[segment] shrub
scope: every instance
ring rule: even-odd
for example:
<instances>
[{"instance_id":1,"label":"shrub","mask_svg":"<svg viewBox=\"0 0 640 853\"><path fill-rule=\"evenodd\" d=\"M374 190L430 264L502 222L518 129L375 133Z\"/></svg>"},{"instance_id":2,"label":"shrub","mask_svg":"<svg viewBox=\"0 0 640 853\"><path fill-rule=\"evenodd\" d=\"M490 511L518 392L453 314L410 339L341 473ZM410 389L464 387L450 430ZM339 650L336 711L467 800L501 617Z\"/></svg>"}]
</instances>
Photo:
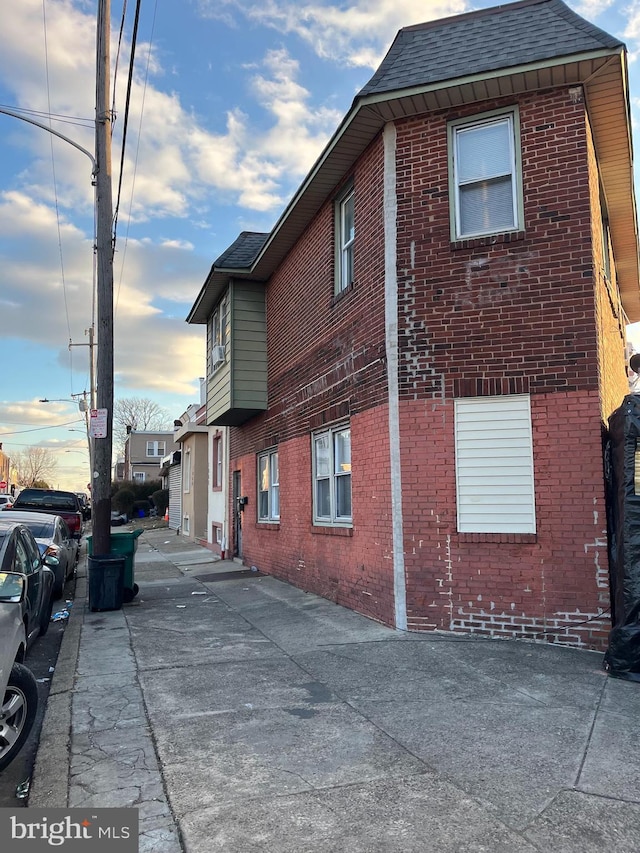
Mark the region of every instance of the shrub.
<instances>
[{"instance_id":1,"label":"shrub","mask_svg":"<svg viewBox=\"0 0 640 853\"><path fill-rule=\"evenodd\" d=\"M120 513L125 513L129 518L132 514L135 500L135 494L128 488L121 488L113 495L112 502Z\"/></svg>"},{"instance_id":2,"label":"shrub","mask_svg":"<svg viewBox=\"0 0 640 853\"><path fill-rule=\"evenodd\" d=\"M156 509L158 516L164 516L169 504L169 489L159 489L151 494L151 500Z\"/></svg>"},{"instance_id":3,"label":"shrub","mask_svg":"<svg viewBox=\"0 0 640 853\"><path fill-rule=\"evenodd\" d=\"M151 501L144 499L146 500L138 500L134 501L132 513L133 517L147 517L151 508Z\"/></svg>"}]
</instances>

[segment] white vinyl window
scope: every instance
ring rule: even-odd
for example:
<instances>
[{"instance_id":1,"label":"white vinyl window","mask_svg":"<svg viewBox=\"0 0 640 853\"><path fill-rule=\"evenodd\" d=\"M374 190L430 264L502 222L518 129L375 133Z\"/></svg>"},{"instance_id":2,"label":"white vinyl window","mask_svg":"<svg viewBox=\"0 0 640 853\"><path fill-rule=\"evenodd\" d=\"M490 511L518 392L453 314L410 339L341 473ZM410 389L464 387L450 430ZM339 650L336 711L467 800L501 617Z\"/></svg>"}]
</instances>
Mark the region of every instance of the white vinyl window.
<instances>
[{"instance_id":1,"label":"white vinyl window","mask_svg":"<svg viewBox=\"0 0 640 853\"><path fill-rule=\"evenodd\" d=\"M335 215L336 247L336 270L335 290L338 294L348 288L354 280L355 211L354 207L355 197L353 186L352 186L336 200Z\"/></svg>"},{"instance_id":2,"label":"white vinyl window","mask_svg":"<svg viewBox=\"0 0 640 853\"><path fill-rule=\"evenodd\" d=\"M280 517L279 500L279 462L278 451L269 451L258 456L258 520L262 522L278 521Z\"/></svg>"},{"instance_id":3,"label":"white vinyl window","mask_svg":"<svg viewBox=\"0 0 640 853\"><path fill-rule=\"evenodd\" d=\"M210 374L215 372L226 362L226 348L228 333L228 301L226 295L217 305L209 319L209 347L210 345L208 360Z\"/></svg>"},{"instance_id":4,"label":"white vinyl window","mask_svg":"<svg viewBox=\"0 0 640 853\"><path fill-rule=\"evenodd\" d=\"M139 482L141 483L145 481L145 472L134 472L133 475L133 481L135 482Z\"/></svg>"},{"instance_id":5,"label":"white vinyl window","mask_svg":"<svg viewBox=\"0 0 640 853\"><path fill-rule=\"evenodd\" d=\"M351 526L352 518L351 467L351 435L349 426L343 426L317 433L312 436L313 458L313 503L315 523L338 526Z\"/></svg>"},{"instance_id":6,"label":"white vinyl window","mask_svg":"<svg viewBox=\"0 0 640 853\"><path fill-rule=\"evenodd\" d=\"M480 120L452 122L449 127L451 197L452 201L452 234L454 240L515 230L522 227L522 202L518 115L516 111L505 113L486 116Z\"/></svg>"},{"instance_id":7,"label":"white vinyl window","mask_svg":"<svg viewBox=\"0 0 640 853\"><path fill-rule=\"evenodd\" d=\"M159 457L163 457L165 455L166 441L146 441L146 456L155 458Z\"/></svg>"},{"instance_id":8,"label":"white vinyl window","mask_svg":"<svg viewBox=\"0 0 640 853\"><path fill-rule=\"evenodd\" d=\"M464 398L455 401L455 447L458 531L476 533L536 533L532 431L529 395L507 395L497 397Z\"/></svg>"}]
</instances>

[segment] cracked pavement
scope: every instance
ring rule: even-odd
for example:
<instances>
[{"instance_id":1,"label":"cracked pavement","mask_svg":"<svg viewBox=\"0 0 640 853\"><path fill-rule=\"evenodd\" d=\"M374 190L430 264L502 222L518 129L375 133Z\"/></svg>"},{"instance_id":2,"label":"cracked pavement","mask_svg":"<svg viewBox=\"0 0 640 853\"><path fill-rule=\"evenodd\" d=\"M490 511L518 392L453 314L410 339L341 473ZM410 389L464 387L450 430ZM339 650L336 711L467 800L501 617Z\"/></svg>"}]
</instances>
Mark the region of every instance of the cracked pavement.
<instances>
[{"instance_id":1,"label":"cracked pavement","mask_svg":"<svg viewBox=\"0 0 640 853\"><path fill-rule=\"evenodd\" d=\"M213 561L212 554L164 529L142 534L134 566L141 593L120 611L94 613L81 607L82 578L69 630L74 677L52 685L53 707L70 695L68 726L58 719L45 744L66 738L68 766L67 806L131 806L139 809L141 853L226 853L332 851L396 853L457 851L587 853L636 853L640 836L640 760L637 744L640 686L606 677L600 654L548 645L441 634L402 634L267 576L227 575L242 565ZM44 754L38 757L30 805L54 804L55 783Z\"/></svg>"}]
</instances>

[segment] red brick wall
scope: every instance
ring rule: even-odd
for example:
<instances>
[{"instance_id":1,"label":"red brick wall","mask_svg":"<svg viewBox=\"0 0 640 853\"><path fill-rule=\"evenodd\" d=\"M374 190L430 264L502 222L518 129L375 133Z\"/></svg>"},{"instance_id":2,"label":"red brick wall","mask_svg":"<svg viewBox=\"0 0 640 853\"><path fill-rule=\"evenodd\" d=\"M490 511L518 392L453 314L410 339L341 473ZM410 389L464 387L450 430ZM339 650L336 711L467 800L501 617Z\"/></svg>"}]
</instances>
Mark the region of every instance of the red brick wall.
<instances>
[{"instance_id":1,"label":"red brick wall","mask_svg":"<svg viewBox=\"0 0 640 853\"><path fill-rule=\"evenodd\" d=\"M620 302L616 279L616 273L611 250L610 255L611 260L609 278L605 277L603 219L597 161L591 131L587 122L587 149L588 153L594 271L596 321L598 348L598 372L601 391L600 403L602 420L606 424L610 415L621 403L624 396L630 392L626 368L626 325Z\"/></svg>"},{"instance_id":2,"label":"red brick wall","mask_svg":"<svg viewBox=\"0 0 640 853\"><path fill-rule=\"evenodd\" d=\"M402 335L401 394L408 399L453 397L456 380L522 379L520 389L538 393L557 390L596 389L598 380L594 316L589 184L584 104L574 104L565 89L519 99L523 171L525 231L504 241L489 239L450 243L446 120L511 105L512 101L496 101L463 110L407 120L398 126L398 169L400 306L408 322Z\"/></svg>"},{"instance_id":3,"label":"red brick wall","mask_svg":"<svg viewBox=\"0 0 640 853\"><path fill-rule=\"evenodd\" d=\"M249 454L233 461L232 468L242 470L243 490L250 500L244 512L242 533L244 563L379 620L391 625L394 621L389 464L388 446L385 437L388 427L387 407L376 407L351 418L352 444L352 472L353 529L317 527L312 526L311 459L311 441L309 435L292 438L279 444L280 498L280 524L265 524L256 522L257 480L255 455Z\"/></svg>"},{"instance_id":4,"label":"red brick wall","mask_svg":"<svg viewBox=\"0 0 640 853\"><path fill-rule=\"evenodd\" d=\"M608 577L605 511L597 393L562 392L531 397L532 410L537 533L524 535L504 534L458 534L456 528L455 471L452 456L454 437L453 400L435 408L416 401L402 405L402 430L405 556L409 628L416 630L436 629L473 632L505 637L521 636L556 642L597 646L605 643L610 623L597 615L608 609Z\"/></svg>"},{"instance_id":5,"label":"red brick wall","mask_svg":"<svg viewBox=\"0 0 640 853\"><path fill-rule=\"evenodd\" d=\"M452 243L449 232L447 119L512 105L511 99L402 121L397 124L398 265L403 522L409 628L474 631L599 646L606 639L608 593L601 443L602 418L621 390L624 368L615 338L619 326L594 269L594 154L582 102L566 89L519 98L524 190L525 230L514 235ZM231 469L243 469L243 491L251 497L242 528L245 562L386 622L393 624L393 575L384 322L384 258L382 210L382 142L378 138L353 170L356 192L355 287L336 299L333 294L333 206L329 199L267 287L269 410L231 433ZM453 397L531 393L538 533L521 536L457 534L456 527ZM320 531L312 526L310 432L323 424L350 418L352 432L353 530ZM280 455L281 524L256 524L256 452L277 444Z\"/></svg>"}]
</instances>

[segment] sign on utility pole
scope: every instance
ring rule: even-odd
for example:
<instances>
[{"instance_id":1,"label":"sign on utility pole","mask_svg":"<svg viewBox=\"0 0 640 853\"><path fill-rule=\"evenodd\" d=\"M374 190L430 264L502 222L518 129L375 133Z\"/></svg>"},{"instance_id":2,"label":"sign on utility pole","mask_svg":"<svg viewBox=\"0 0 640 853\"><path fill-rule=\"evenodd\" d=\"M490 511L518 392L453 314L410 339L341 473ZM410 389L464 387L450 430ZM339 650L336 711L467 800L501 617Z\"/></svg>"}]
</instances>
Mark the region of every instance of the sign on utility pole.
<instances>
[{"instance_id":1,"label":"sign on utility pole","mask_svg":"<svg viewBox=\"0 0 640 853\"><path fill-rule=\"evenodd\" d=\"M108 422L107 424L108 412L106 409L90 409L90 424L89 433L91 438L104 439L108 437Z\"/></svg>"},{"instance_id":2,"label":"sign on utility pole","mask_svg":"<svg viewBox=\"0 0 640 853\"><path fill-rule=\"evenodd\" d=\"M96 73L96 218L97 294L97 315L96 410L105 413L102 424L103 437L95 436L93 457L92 508L93 529L92 542L93 554L97 556L110 554L111 486L113 397L113 227L111 153L112 118L110 104L110 0L99 0L97 30Z\"/></svg>"}]
</instances>

